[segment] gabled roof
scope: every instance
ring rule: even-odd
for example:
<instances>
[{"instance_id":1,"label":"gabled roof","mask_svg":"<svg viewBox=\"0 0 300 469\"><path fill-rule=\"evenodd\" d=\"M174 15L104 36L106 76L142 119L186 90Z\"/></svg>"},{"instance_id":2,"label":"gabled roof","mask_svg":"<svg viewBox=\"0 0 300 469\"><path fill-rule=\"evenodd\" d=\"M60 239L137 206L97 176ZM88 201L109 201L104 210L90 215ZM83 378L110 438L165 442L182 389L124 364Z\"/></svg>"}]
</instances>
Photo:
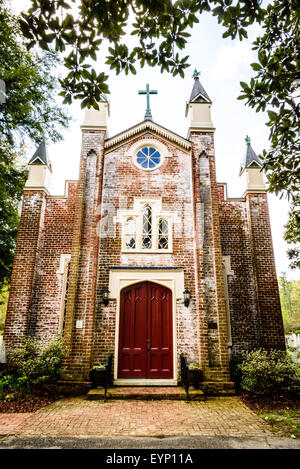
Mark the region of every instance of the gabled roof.
<instances>
[{"instance_id":1,"label":"gabled roof","mask_svg":"<svg viewBox=\"0 0 300 469\"><path fill-rule=\"evenodd\" d=\"M194 83L192 91L190 97L189 102L212 102L202 85L200 81L198 76L197 75L194 79Z\"/></svg>"},{"instance_id":2,"label":"gabled roof","mask_svg":"<svg viewBox=\"0 0 300 469\"><path fill-rule=\"evenodd\" d=\"M119 146L124 143L125 140L131 139L142 133L151 132L157 135L182 148L187 151L189 151L191 147L191 142L183 137L150 120L145 120L110 138L106 139L105 144L105 148L107 151Z\"/></svg>"},{"instance_id":3,"label":"gabled roof","mask_svg":"<svg viewBox=\"0 0 300 469\"><path fill-rule=\"evenodd\" d=\"M247 136L245 140L246 140L246 150L243 164L242 165L240 170L240 174L246 168L262 168L262 162L258 156L257 156L252 147L250 141L250 137Z\"/></svg>"},{"instance_id":4,"label":"gabled roof","mask_svg":"<svg viewBox=\"0 0 300 469\"><path fill-rule=\"evenodd\" d=\"M43 140L28 163L30 165L49 165L49 162L48 153L45 140Z\"/></svg>"}]
</instances>

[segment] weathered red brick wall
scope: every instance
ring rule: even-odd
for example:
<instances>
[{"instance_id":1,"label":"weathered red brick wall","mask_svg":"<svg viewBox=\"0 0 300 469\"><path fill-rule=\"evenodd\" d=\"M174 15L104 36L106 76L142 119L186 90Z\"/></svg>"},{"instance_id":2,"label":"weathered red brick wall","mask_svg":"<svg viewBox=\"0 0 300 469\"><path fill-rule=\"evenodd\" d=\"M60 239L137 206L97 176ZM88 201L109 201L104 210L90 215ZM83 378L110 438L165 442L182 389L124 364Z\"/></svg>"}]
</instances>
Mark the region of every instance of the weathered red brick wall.
<instances>
[{"instance_id":1,"label":"weathered red brick wall","mask_svg":"<svg viewBox=\"0 0 300 469\"><path fill-rule=\"evenodd\" d=\"M62 314L62 304L64 273L57 273L59 267L61 254L71 254L74 214L77 184L75 183L68 183L68 197L48 197L45 212L42 241L38 256L37 277L31 310L31 314L29 328L30 333L42 342L48 342L58 333L60 318Z\"/></svg>"},{"instance_id":2,"label":"weathered red brick wall","mask_svg":"<svg viewBox=\"0 0 300 469\"><path fill-rule=\"evenodd\" d=\"M33 291L37 282L36 273L36 269L39 256L46 202L46 195L44 191L25 191L22 204L22 210L19 227L12 275L11 280L10 292L7 310L4 334L4 338L5 342L8 347L19 347L24 343L24 339L29 330L29 325L31 309L33 298Z\"/></svg>"},{"instance_id":3,"label":"weathered red brick wall","mask_svg":"<svg viewBox=\"0 0 300 469\"><path fill-rule=\"evenodd\" d=\"M115 346L115 329L116 301L112 299L106 308L102 303L102 291L109 283L109 266L170 267L184 267L185 285L191 290L192 300L189 308L184 307L183 300L177 300L177 321L178 353L184 353L188 358L189 362L199 363L199 313L196 305L195 270L194 227L192 172L191 158L190 154L174 146L164 142L172 156L165 158L163 165L156 170L147 171L137 168L129 157L125 155L129 147L143 138L160 140L149 133L135 139L112 151L105 154L101 212L102 216L99 252L99 271L97 287L97 297L96 320L94 347L94 363L104 363L109 352L114 354ZM173 253L121 253L121 223L113 223L119 209L133 209L134 197L147 198L162 198L162 210L176 212L180 218L180 222L173 225Z\"/></svg>"},{"instance_id":4,"label":"weathered red brick wall","mask_svg":"<svg viewBox=\"0 0 300 469\"><path fill-rule=\"evenodd\" d=\"M250 194L244 199L224 199L224 187L216 184L213 134L209 132L191 132L192 153L149 133L144 134L108 151L104 151L105 131L83 130L79 182L69 184L67 197L49 197L42 191L25 191L17 245L5 331L5 339L8 345L19 346L26 334L30 333L42 342L47 342L57 334L62 310L63 274L57 272L61 254L71 254L71 265L65 327L65 336L68 354L65 360L65 379L88 380L91 365L105 362L108 354L115 352L117 301L111 298L108 307L102 304L102 290L109 285L109 270L111 266L184 268L185 286L191 290L191 305L186 309L182 299L176 301L177 354L184 353L190 363L201 364L207 380L228 380L228 342L222 261L222 256L230 256L233 275L228 276L228 292L234 355L240 355L243 350L255 347L284 348L284 339L266 194ZM178 217L173 226L173 248L171 253L121 252L121 224L116 220L118 209L133 209L134 198L162 199L162 211L176 212ZM126 154L130 147L144 138L157 140L166 145L170 154L158 169L150 171L140 170ZM83 328L75 327L78 320L83 321Z\"/></svg>"},{"instance_id":5,"label":"weathered red brick wall","mask_svg":"<svg viewBox=\"0 0 300 469\"><path fill-rule=\"evenodd\" d=\"M219 209L220 216L222 247L222 251L224 256L230 255L231 268L234 274L227 277L229 301L229 306L231 317L231 327L233 346L232 351L234 355L240 355L244 349L250 349L259 346L260 342L260 331L257 307L257 298L256 285L253 268L250 237L246 206L244 200L232 201L224 201L223 191L224 187L220 186L221 201Z\"/></svg>"},{"instance_id":6,"label":"weathered red brick wall","mask_svg":"<svg viewBox=\"0 0 300 469\"><path fill-rule=\"evenodd\" d=\"M201 317L200 334L203 349L202 353L205 360L203 366L210 380L228 379L228 372L227 323L225 305L222 264L222 256L219 215L218 190L216 180L214 141L214 135L210 132L196 132L191 132L191 140L193 145L194 171L194 187L196 203L196 214L197 218L196 233L198 247L197 251L198 267L200 313Z\"/></svg>"},{"instance_id":7,"label":"weathered red brick wall","mask_svg":"<svg viewBox=\"0 0 300 469\"><path fill-rule=\"evenodd\" d=\"M285 343L280 301L276 272L270 223L267 194L246 194L246 203L248 214L254 274L256 279L259 317L261 336L261 346L267 349L274 348L285 349Z\"/></svg>"},{"instance_id":8,"label":"weathered red brick wall","mask_svg":"<svg viewBox=\"0 0 300 469\"><path fill-rule=\"evenodd\" d=\"M220 185L219 189L220 203L219 208L221 229L222 249L223 255L230 255L231 267L234 274L227 277L232 338L232 355L239 356L245 350L261 347L268 348L284 348L284 338L280 305L272 245L272 241L266 194L248 194L247 199L224 199L224 186Z\"/></svg>"},{"instance_id":9,"label":"weathered red brick wall","mask_svg":"<svg viewBox=\"0 0 300 469\"><path fill-rule=\"evenodd\" d=\"M105 131L84 130L83 135L77 196L75 209L69 285L65 327L64 332L68 354L65 360L65 379L80 380L88 380L92 357L96 300L96 284L98 261L99 238L97 229L99 222L102 193L102 173L104 153L104 143ZM75 321L83 321L83 328L77 328Z\"/></svg>"},{"instance_id":10,"label":"weathered red brick wall","mask_svg":"<svg viewBox=\"0 0 300 469\"><path fill-rule=\"evenodd\" d=\"M48 197L44 191L24 191L22 210L15 257L6 321L4 338L8 346L17 346L23 342L26 335L30 334L42 342L49 342L58 332L58 327L61 311L61 305L63 274L57 274L61 254L71 253L74 208L76 189L76 183L68 183L68 198L60 197Z\"/></svg>"}]
</instances>

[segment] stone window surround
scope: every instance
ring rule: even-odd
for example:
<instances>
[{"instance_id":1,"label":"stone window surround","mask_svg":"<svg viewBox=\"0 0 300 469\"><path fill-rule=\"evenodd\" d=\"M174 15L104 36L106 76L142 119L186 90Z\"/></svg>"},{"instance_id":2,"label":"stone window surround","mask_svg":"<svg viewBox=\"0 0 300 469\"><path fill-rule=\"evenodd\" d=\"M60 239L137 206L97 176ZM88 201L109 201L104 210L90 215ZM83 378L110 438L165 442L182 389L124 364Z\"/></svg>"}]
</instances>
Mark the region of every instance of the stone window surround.
<instances>
[{"instance_id":1,"label":"stone window surround","mask_svg":"<svg viewBox=\"0 0 300 469\"><path fill-rule=\"evenodd\" d=\"M65 299L67 283L68 267L69 264L71 259L71 254L61 254L60 256L59 267L56 273L63 276L62 286L61 299L60 313L59 320L58 332L61 333L63 329L64 316L65 304Z\"/></svg>"},{"instance_id":2,"label":"stone window surround","mask_svg":"<svg viewBox=\"0 0 300 469\"><path fill-rule=\"evenodd\" d=\"M164 162L165 158L171 157L172 155L169 151L166 145L156 139L150 138L145 138L138 141L131 145L127 151L124 156L132 159L132 161L137 168L142 171L154 171L160 168ZM153 168L143 168L137 163L136 158L138 151L144 147L148 147L148 146L156 149L160 153L161 160L159 164Z\"/></svg>"},{"instance_id":3,"label":"stone window surround","mask_svg":"<svg viewBox=\"0 0 300 469\"><path fill-rule=\"evenodd\" d=\"M172 252L173 230L173 224L181 221L176 212L170 211L162 211L162 202L161 198L139 198L135 197L134 200L133 209L118 209L116 218L114 216L114 223L121 222L122 230L122 246L121 248L122 252L131 253L158 253L163 254ZM142 236L143 212L146 205L151 206L152 212L152 249L142 249ZM136 224L136 249L130 249L126 248L126 224L129 219L135 220ZM167 220L168 226L168 249L158 249L159 231L159 221L163 219Z\"/></svg>"},{"instance_id":4,"label":"stone window surround","mask_svg":"<svg viewBox=\"0 0 300 469\"><path fill-rule=\"evenodd\" d=\"M234 272L231 267L231 256L229 255L224 255L223 257L222 255L223 273L224 285L225 303L227 322L228 343L228 347L232 347L232 343L231 322L230 315L229 300L228 287L228 283L227 279L228 275L234 275Z\"/></svg>"},{"instance_id":5,"label":"stone window surround","mask_svg":"<svg viewBox=\"0 0 300 469\"><path fill-rule=\"evenodd\" d=\"M141 148L140 148L135 157L135 161L136 165L143 170L151 170L156 169L160 167L162 163L162 158L159 152L155 146L156 145L148 145Z\"/></svg>"}]
</instances>

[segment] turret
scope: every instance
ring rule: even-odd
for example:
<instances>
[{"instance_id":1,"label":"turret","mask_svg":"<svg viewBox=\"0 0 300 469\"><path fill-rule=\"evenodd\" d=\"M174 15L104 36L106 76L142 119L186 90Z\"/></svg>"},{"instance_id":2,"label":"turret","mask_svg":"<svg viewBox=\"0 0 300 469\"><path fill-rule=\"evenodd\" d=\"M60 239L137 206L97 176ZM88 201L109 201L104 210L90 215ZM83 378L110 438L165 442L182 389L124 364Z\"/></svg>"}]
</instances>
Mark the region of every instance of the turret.
<instances>
[{"instance_id":1,"label":"turret","mask_svg":"<svg viewBox=\"0 0 300 469\"><path fill-rule=\"evenodd\" d=\"M90 108L90 109L86 108L83 122L81 126L81 130L107 130L107 118L110 114L109 113L110 109L108 100L104 94L102 94L99 102L98 103L99 109Z\"/></svg>"},{"instance_id":2,"label":"turret","mask_svg":"<svg viewBox=\"0 0 300 469\"><path fill-rule=\"evenodd\" d=\"M202 85L199 79L200 71L198 73L196 69L193 74L194 82L193 88L189 100L186 104L186 111L185 116L190 118L190 122L188 134L189 139L190 132L194 130L213 131L215 130L214 126L211 119L211 108L212 102Z\"/></svg>"},{"instance_id":3,"label":"turret","mask_svg":"<svg viewBox=\"0 0 300 469\"><path fill-rule=\"evenodd\" d=\"M245 190L244 194L251 192L266 192L266 188L263 177L262 168L262 163L260 159L256 154L251 146L251 141L249 136L246 136L245 140L246 142L246 149L244 161L240 169L239 175L243 178L244 191Z\"/></svg>"},{"instance_id":4,"label":"turret","mask_svg":"<svg viewBox=\"0 0 300 469\"><path fill-rule=\"evenodd\" d=\"M38 147L34 154L28 163L29 171L28 177L27 181L25 185L25 189L39 189L41 188L47 191L49 188L50 176L52 172L51 162L49 160L46 143L47 142L43 141Z\"/></svg>"}]
</instances>

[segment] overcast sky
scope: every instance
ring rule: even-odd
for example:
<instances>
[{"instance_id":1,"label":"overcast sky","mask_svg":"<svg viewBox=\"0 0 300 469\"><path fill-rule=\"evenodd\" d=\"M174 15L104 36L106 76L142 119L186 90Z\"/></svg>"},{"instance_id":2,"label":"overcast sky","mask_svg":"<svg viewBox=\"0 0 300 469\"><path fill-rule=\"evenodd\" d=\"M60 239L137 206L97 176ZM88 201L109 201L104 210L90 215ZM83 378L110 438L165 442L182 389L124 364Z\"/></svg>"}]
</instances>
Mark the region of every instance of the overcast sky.
<instances>
[{"instance_id":1,"label":"overcast sky","mask_svg":"<svg viewBox=\"0 0 300 469\"><path fill-rule=\"evenodd\" d=\"M146 97L138 94L138 90L145 89L146 82L159 93L150 97L153 120L186 138L189 121L185 117L185 105L190 95L193 84L192 73L195 67L201 72L200 80L212 102L212 119L216 128L215 139L217 174L217 182L228 182L228 197L238 197L242 195L241 181L238 175L240 166L243 160L246 147L245 138L247 134L251 137L251 144L256 153L260 153L264 148L268 148L268 128L264 125L268 117L263 113L257 113L236 99L240 93L240 81L248 82L253 74L250 64L256 61L255 51L251 51L251 43L260 30L257 26L252 27L247 42L222 38L223 29L211 15L203 14L198 25L194 28L184 55L189 55L191 67L187 69L185 78L176 77L145 66L142 70L137 67L137 75L127 75L123 74L118 76L105 65L105 53L98 56L97 61L92 63L97 72L103 71L109 75L109 85L111 93L108 97L110 102L110 116L108 122L108 132L110 137L143 120L146 106ZM77 102L68 107L73 120L68 130L64 131L64 142L49 145L49 154L53 167L52 189L55 194L63 193L65 179L77 179L78 175L81 135L80 128L84 113ZM283 239L284 225L287 221L288 202L273 195L268 194L277 274L286 271L290 279L300 279L299 270L295 272L288 269L288 261L286 253L288 246ZM16 11L29 4L27 0L13 0L13 5ZM125 40L128 46L134 39L129 37Z\"/></svg>"}]
</instances>

